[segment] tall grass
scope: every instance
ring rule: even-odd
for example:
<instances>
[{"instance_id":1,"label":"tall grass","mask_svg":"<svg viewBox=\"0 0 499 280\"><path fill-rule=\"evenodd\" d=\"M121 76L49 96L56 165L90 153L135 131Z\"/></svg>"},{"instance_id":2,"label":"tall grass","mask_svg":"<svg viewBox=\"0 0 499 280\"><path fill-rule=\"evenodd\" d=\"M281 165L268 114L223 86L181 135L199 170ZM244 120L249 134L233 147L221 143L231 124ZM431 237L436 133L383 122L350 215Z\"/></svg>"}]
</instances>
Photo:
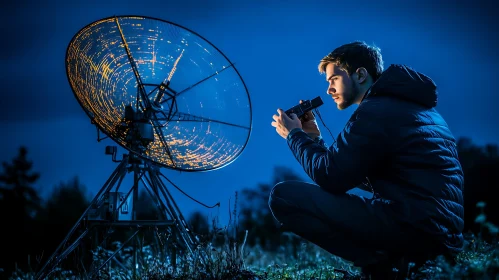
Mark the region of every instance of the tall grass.
<instances>
[{"instance_id":1,"label":"tall grass","mask_svg":"<svg viewBox=\"0 0 499 280\"><path fill-rule=\"evenodd\" d=\"M174 263L171 255L159 257L152 245L144 245L140 247L140 265L135 276L133 272L133 255L131 249L127 247L116 255L115 267L102 269L98 274L99 279L256 279L361 279L359 269L347 262L306 241L302 241L298 249L290 244L284 244L276 251L271 252L258 245L249 247L246 241L248 230L244 229L241 241L236 238L239 231L236 218L226 228L216 228L206 236L201 236L199 245L194 252L176 256ZM497 234L483 216L477 219L477 223L483 224L482 231L476 236L467 233L465 250L453 260L447 260L442 257L427 261L425 265L414 271L410 270L407 279L499 279L499 242L497 242ZM57 270L50 279L88 279L86 272L78 272ZM34 279L34 272L28 272L16 271L9 279ZM99 250L94 253L94 259L98 261L112 253L104 250ZM114 244L117 248L122 244L118 243ZM237 216L235 208L233 215ZM486 233L488 242L484 237ZM205 256L204 261L200 256Z\"/></svg>"}]
</instances>

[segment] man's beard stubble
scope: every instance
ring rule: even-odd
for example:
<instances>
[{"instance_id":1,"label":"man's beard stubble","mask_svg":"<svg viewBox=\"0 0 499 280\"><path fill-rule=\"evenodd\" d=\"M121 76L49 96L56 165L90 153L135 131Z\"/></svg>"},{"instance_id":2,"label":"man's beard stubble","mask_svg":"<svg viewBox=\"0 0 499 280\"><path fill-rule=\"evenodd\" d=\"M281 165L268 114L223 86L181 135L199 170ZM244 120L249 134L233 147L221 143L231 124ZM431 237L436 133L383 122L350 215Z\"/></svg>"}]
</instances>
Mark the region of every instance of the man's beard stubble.
<instances>
[{"instance_id":1,"label":"man's beard stubble","mask_svg":"<svg viewBox=\"0 0 499 280\"><path fill-rule=\"evenodd\" d=\"M338 109L341 110L347 109L349 107L354 103L360 91L357 84L353 80L350 80L351 84L349 89L344 96L344 98L343 102L337 104Z\"/></svg>"}]
</instances>

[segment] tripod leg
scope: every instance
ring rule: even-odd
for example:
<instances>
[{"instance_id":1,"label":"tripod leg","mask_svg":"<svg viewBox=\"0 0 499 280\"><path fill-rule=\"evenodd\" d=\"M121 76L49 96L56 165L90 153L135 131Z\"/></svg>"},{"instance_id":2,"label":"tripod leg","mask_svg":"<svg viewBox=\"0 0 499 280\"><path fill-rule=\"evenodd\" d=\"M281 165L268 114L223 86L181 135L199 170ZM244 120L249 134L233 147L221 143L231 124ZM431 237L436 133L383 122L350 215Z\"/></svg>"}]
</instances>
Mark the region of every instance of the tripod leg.
<instances>
[{"instance_id":1,"label":"tripod leg","mask_svg":"<svg viewBox=\"0 0 499 280\"><path fill-rule=\"evenodd\" d=\"M137 219L137 211L136 207L139 193L138 192L138 187L139 177L138 170L135 170L134 174L133 195L132 219L135 220ZM137 238L133 238L133 278L137 278L138 255L137 248ZM138 231L134 234L134 236L136 235Z\"/></svg>"},{"instance_id":2,"label":"tripod leg","mask_svg":"<svg viewBox=\"0 0 499 280\"><path fill-rule=\"evenodd\" d=\"M172 214L172 218L176 221L177 229L187 248L191 253L194 253L194 247L196 246L196 242L195 242L191 232L188 228L187 223L180 210L174 201L166 186L163 182L159 177L158 174L162 174L158 170L154 170L150 173L151 175L151 179L157 186L160 191L161 191L170 210L170 214ZM166 179L172 184L174 184L170 180Z\"/></svg>"},{"instance_id":3,"label":"tripod leg","mask_svg":"<svg viewBox=\"0 0 499 280\"><path fill-rule=\"evenodd\" d=\"M189 229L186 221L182 213L178 207L163 181L159 178L158 174L162 176L172 185L175 187L177 186L165 176L158 171L153 173L156 180L161 187L160 189L163 193L168 204L171 209L171 211L174 215L179 233L183 240L189 251L193 254L196 247L198 243L195 239L192 233ZM196 252L202 263L206 264L208 256L206 254L203 250Z\"/></svg>"},{"instance_id":4,"label":"tripod leg","mask_svg":"<svg viewBox=\"0 0 499 280\"><path fill-rule=\"evenodd\" d=\"M124 246L128 244L132 238L134 238L140 230L140 228L128 239L107 259L98 267L91 272L89 276L88 274L88 278L91 279L93 275L101 269L112 259L124 248Z\"/></svg>"},{"instance_id":5,"label":"tripod leg","mask_svg":"<svg viewBox=\"0 0 499 280\"><path fill-rule=\"evenodd\" d=\"M88 234L90 229L87 229L69 246L62 252L61 252L59 256L55 258L55 265L57 265L61 260L65 258L76 248L77 248L83 239Z\"/></svg>"},{"instance_id":6,"label":"tripod leg","mask_svg":"<svg viewBox=\"0 0 499 280\"><path fill-rule=\"evenodd\" d=\"M120 177L124 176L126 173L126 168L128 161L124 158L121 162L113 172L101 189L75 224L72 228L68 233L63 241L59 245L45 264L38 273L36 277L38 279L44 278L49 276L53 271L53 268L59 264L62 259L57 257L57 262L54 262L54 259L58 253L60 251L70 238L88 212L92 207L99 199L102 195L104 193L108 192ZM74 248L71 250L66 250L65 255L69 254ZM50 265L49 273L45 273L45 270L49 268Z\"/></svg>"},{"instance_id":7,"label":"tripod leg","mask_svg":"<svg viewBox=\"0 0 499 280\"><path fill-rule=\"evenodd\" d=\"M158 189L158 184L155 184L152 179L153 175L152 176L153 171L149 168L148 167L148 171L150 179L146 177L141 179L144 185L146 190L154 201L157 207L161 210L160 213L162 215L161 219L168 219L169 215L171 217L173 216L161 198L161 196ZM154 194L150 193L153 192Z\"/></svg>"}]
</instances>

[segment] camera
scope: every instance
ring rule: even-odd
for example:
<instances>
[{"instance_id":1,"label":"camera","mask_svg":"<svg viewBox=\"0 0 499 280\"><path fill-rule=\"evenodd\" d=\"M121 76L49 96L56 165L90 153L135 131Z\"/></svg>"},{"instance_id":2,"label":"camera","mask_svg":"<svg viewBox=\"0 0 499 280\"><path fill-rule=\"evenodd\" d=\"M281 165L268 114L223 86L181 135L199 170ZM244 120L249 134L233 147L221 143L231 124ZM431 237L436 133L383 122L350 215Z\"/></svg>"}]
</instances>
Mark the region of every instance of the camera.
<instances>
[{"instance_id":1,"label":"camera","mask_svg":"<svg viewBox=\"0 0 499 280\"><path fill-rule=\"evenodd\" d=\"M318 97L315 98L311 100L306 100L299 104L285 111L285 112L289 117L292 113L296 114L298 118L302 117L304 114L324 104L323 103L323 102L319 95Z\"/></svg>"}]
</instances>

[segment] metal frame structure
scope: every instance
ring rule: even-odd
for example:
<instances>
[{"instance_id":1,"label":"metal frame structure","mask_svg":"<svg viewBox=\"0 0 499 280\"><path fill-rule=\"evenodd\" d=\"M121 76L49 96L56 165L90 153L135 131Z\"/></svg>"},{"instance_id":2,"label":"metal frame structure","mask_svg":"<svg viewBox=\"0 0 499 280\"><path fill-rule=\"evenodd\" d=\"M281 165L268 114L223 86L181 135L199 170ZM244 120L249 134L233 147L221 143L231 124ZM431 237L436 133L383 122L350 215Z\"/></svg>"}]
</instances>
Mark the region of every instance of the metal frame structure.
<instances>
[{"instance_id":1,"label":"metal frame structure","mask_svg":"<svg viewBox=\"0 0 499 280\"><path fill-rule=\"evenodd\" d=\"M195 236L190 230L181 212L160 176L164 177L156 164L144 160L132 154L124 154L120 163L73 227L37 275L37 279L44 279L53 273L58 264L79 246L84 239L88 237L93 230L99 227L106 227L111 231L116 227L126 227L136 230L129 239L105 261L93 267L87 276L91 278L101 269L142 230L151 227L157 228L164 227L172 229L177 242L182 250L193 253L197 243ZM104 200L112 190L118 191L127 173L133 173L133 185L120 205L115 206L109 220L91 220L88 215L90 210L101 208ZM136 220L136 208L140 181L151 196L158 207L164 220ZM116 220L117 214L128 199L132 194L132 220ZM136 269L138 264L136 242L134 242L134 259L133 272L136 276ZM115 155L116 147L107 147L106 153ZM172 255L172 262L175 266L176 254ZM81 228L78 236L77 228ZM68 242L73 238L72 244Z\"/></svg>"}]
</instances>

